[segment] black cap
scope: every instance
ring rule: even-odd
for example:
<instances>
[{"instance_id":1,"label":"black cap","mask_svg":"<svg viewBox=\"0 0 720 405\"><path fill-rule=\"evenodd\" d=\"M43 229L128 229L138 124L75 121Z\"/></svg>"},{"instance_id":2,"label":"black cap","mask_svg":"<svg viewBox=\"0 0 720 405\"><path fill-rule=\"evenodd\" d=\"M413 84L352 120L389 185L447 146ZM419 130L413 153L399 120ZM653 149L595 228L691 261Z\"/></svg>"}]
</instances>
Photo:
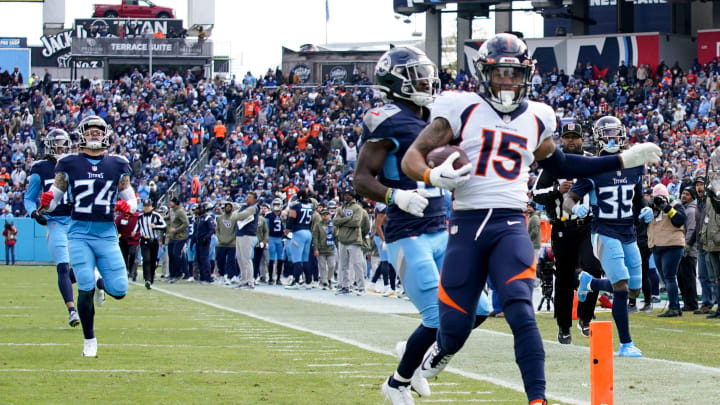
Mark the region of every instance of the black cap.
<instances>
[{"instance_id":1,"label":"black cap","mask_svg":"<svg viewBox=\"0 0 720 405\"><path fill-rule=\"evenodd\" d=\"M153 205L152 200L148 199L144 199L143 202L143 206L151 206Z\"/></svg>"},{"instance_id":2,"label":"black cap","mask_svg":"<svg viewBox=\"0 0 720 405\"><path fill-rule=\"evenodd\" d=\"M178 197L172 197L172 199L170 201L175 204L178 205L180 204L180 202Z\"/></svg>"},{"instance_id":3,"label":"black cap","mask_svg":"<svg viewBox=\"0 0 720 405\"><path fill-rule=\"evenodd\" d=\"M576 122L574 121L570 121L572 122L565 123L562 127L561 133L561 137L567 134L573 133L581 137L583 133L582 126Z\"/></svg>"}]
</instances>

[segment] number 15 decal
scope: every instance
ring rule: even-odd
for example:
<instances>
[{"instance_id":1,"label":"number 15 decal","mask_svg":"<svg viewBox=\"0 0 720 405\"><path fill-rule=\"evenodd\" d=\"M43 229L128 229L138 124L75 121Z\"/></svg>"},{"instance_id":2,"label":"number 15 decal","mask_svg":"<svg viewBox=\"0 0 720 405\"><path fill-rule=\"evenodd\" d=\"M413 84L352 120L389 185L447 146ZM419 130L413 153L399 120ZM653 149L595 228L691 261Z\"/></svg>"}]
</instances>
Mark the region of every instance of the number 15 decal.
<instances>
[{"instance_id":1,"label":"number 15 decal","mask_svg":"<svg viewBox=\"0 0 720 405\"><path fill-rule=\"evenodd\" d=\"M514 180L519 176L522 162L522 156L520 150L527 150L527 138L518 135L502 132L499 147L494 156L511 160L512 166L509 170L505 167L506 160L492 159L493 168L498 175L507 180ZM475 174L479 176L486 176L488 167L493 151L495 136L495 130L484 129L482 135L483 140Z\"/></svg>"}]
</instances>

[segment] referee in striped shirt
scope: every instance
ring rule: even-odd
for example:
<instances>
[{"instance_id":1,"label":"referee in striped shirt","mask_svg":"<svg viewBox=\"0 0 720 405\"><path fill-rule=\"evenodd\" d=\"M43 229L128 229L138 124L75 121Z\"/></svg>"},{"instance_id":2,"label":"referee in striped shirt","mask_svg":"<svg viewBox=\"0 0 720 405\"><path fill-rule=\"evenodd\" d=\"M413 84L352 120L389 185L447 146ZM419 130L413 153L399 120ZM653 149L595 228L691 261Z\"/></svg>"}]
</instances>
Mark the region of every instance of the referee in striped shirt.
<instances>
[{"instance_id":1,"label":"referee in striped shirt","mask_svg":"<svg viewBox=\"0 0 720 405\"><path fill-rule=\"evenodd\" d=\"M150 199L143 200L143 212L139 217L138 222L140 229L140 240L141 252L143 260L143 275L145 282L145 287L150 290L154 280L154 276L157 262L160 232L166 229L166 223L160 214L153 211L153 205Z\"/></svg>"}]
</instances>

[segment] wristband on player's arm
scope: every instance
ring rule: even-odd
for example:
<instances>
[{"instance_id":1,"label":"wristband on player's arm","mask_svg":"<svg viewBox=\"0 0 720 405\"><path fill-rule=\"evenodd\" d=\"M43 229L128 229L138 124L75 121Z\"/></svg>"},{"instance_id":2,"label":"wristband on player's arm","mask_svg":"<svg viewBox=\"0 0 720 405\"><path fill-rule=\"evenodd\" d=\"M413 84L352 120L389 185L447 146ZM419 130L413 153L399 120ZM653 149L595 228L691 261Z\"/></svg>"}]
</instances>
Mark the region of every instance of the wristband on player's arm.
<instances>
[{"instance_id":1,"label":"wristband on player's arm","mask_svg":"<svg viewBox=\"0 0 720 405\"><path fill-rule=\"evenodd\" d=\"M552 155L545 159L538 161L539 166L559 178L578 178L589 177L596 174L609 171L618 170L622 168L621 160L619 155L610 155L594 157L588 157L580 155L570 154L566 154L557 148Z\"/></svg>"},{"instance_id":2,"label":"wristband on player's arm","mask_svg":"<svg viewBox=\"0 0 720 405\"><path fill-rule=\"evenodd\" d=\"M427 168L424 173L423 177L423 181L428 185L432 186L430 179L430 173L432 169L428 168Z\"/></svg>"},{"instance_id":3,"label":"wristband on player's arm","mask_svg":"<svg viewBox=\"0 0 720 405\"><path fill-rule=\"evenodd\" d=\"M388 205L392 205L394 202L395 195L396 193L396 189L392 188L388 188L385 195L385 203Z\"/></svg>"}]
</instances>

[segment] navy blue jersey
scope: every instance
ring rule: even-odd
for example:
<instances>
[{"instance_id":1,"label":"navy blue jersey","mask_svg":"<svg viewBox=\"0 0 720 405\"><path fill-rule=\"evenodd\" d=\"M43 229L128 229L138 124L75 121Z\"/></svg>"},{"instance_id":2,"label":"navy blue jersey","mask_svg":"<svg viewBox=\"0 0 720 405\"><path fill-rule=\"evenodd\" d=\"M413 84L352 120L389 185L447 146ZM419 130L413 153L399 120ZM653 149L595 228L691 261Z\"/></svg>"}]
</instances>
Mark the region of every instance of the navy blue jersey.
<instances>
[{"instance_id":1,"label":"navy blue jersey","mask_svg":"<svg viewBox=\"0 0 720 405\"><path fill-rule=\"evenodd\" d=\"M98 222L113 222L113 215L118 192L118 185L122 177L131 173L131 169L127 160L120 156L107 154L95 157L80 153L67 155L59 160L55 168L55 173L63 173L67 176L68 186L67 196L72 205L72 220Z\"/></svg>"},{"instance_id":2,"label":"navy blue jersey","mask_svg":"<svg viewBox=\"0 0 720 405\"><path fill-rule=\"evenodd\" d=\"M630 243L636 241L636 234L634 224L636 213L633 202L642 197L641 178L645 167L638 167L603 173L590 178L579 179L570 190L581 196L590 194L590 202L594 218L591 232L617 239L624 243Z\"/></svg>"},{"instance_id":3,"label":"navy blue jersey","mask_svg":"<svg viewBox=\"0 0 720 405\"><path fill-rule=\"evenodd\" d=\"M425 208L423 217L417 217L403 211L395 205L390 205L387 209L388 220L385 230L386 242L392 242L402 238L441 231L446 228L445 220L446 212L442 189L428 186L423 182L418 182L405 175L401 168L401 162L404 155L417 136L427 124L427 120L419 118L411 111L401 104L387 104L381 107L369 110L364 117L362 143L377 141L387 139L393 142L395 148L387 154L383 169L378 176L379 182L388 187L407 190L423 188L429 192L429 205Z\"/></svg>"},{"instance_id":4,"label":"navy blue jersey","mask_svg":"<svg viewBox=\"0 0 720 405\"><path fill-rule=\"evenodd\" d=\"M34 211L40 196L43 192L49 191L54 182L55 176L55 163L50 160L40 160L34 163L30 171L29 180L29 184L25 199L33 201L31 205L27 203L30 201L26 201L26 208L28 212ZM71 212L71 208L66 194L62 202L48 215L53 216L70 216Z\"/></svg>"},{"instance_id":5,"label":"navy blue jersey","mask_svg":"<svg viewBox=\"0 0 720 405\"><path fill-rule=\"evenodd\" d=\"M269 231L269 237L283 237L284 225L280 213L270 212L266 217L268 225Z\"/></svg>"},{"instance_id":6,"label":"navy blue jersey","mask_svg":"<svg viewBox=\"0 0 720 405\"><path fill-rule=\"evenodd\" d=\"M309 230L313 212L314 210L313 204L310 202L305 203L297 203L289 208L296 212L296 217L291 230L293 232L300 230Z\"/></svg>"}]
</instances>

